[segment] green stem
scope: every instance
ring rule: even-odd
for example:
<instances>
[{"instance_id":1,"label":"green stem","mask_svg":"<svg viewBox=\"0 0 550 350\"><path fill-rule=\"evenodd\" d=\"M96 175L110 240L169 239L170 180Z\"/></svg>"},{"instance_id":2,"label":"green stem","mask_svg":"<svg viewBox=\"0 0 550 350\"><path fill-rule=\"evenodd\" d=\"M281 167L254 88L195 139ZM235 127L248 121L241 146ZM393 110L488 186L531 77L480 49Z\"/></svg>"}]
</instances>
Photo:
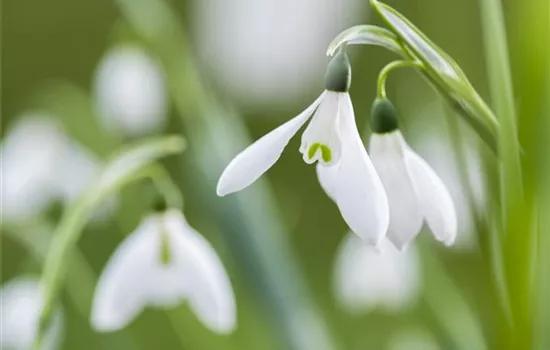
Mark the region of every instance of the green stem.
<instances>
[{"instance_id":1,"label":"green stem","mask_svg":"<svg viewBox=\"0 0 550 350\"><path fill-rule=\"evenodd\" d=\"M380 72L378 76L377 83L377 98L387 98L386 87L386 81L390 73L394 70L401 68L413 67L422 70L424 69L424 65L421 61L401 60L397 60L399 61L394 61L386 65Z\"/></svg>"},{"instance_id":2,"label":"green stem","mask_svg":"<svg viewBox=\"0 0 550 350\"><path fill-rule=\"evenodd\" d=\"M506 279L512 310L514 332L500 335L509 337L508 345L514 349L519 348L530 349L532 340L531 279L531 256L533 232L530 228L530 209L526 207L523 194L520 148L517 131L517 122L507 44L504 18L500 0L480 0L480 5L484 43L492 102L501 126L499 142L500 168L500 193L502 222L503 228L502 236L504 240L503 251Z\"/></svg>"}]
</instances>

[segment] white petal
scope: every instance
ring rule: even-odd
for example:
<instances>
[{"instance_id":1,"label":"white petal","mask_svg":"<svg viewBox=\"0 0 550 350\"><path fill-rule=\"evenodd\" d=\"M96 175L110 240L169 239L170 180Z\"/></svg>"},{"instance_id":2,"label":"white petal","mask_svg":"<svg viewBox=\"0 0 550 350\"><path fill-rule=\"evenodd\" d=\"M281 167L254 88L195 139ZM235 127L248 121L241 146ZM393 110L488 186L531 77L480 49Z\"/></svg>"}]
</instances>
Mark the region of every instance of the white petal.
<instances>
[{"instance_id":1,"label":"white petal","mask_svg":"<svg viewBox=\"0 0 550 350\"><path fill-rule=\"evenodd\" d=\"M31 348L36 335L39 319L39 315L43 302L43 292L39 285L38 281L34 279L19 277L4 284L0 292L0 318L1 322L0 343L0 349L26 350ZM46 350L58 349L63 326L62 314L60 309L56 308L52 323L46 331L44 341L41 349Z\"/></svg>"},{"instance_id":2,"label":"white petal","mask_svg":"<svg viewBox=\"0 0 550 350\"><path fill-rule=\"evenodd\" d=\"M318 174L323 183L323 188L328 189L329 196L334 197L344 219L352 231L358 235L368 243L377 244L386 234L389 223L389 212L387 198L383 186L365 149L356 126L354 114L349 94L342 92L341 97L340 125L342 138L342 154L336 170L322 165L318 165Z\"/></svg>"},{"instance_id":3,"label":"white petal","mask_svg":"<svg viewBox=\"0 0 550 350\"><path fill-rule=\"evenodd\" d=\"M380 308L393 312L404 309L412 304L418 296L420 285L420 266L417 254L413 246L402 252L398 251L387 239L383 239L377 247L366 244L355 235L349 234L342 243L337 254L334 272L334 283L335 293L340 303L349 311L355 313Z\"/></svg>"},{"instance_id":4,"label":"white petal","mask_svg":"<svg viewBox=\"0 0 550 350\"><path fill-rule=\"evenodd\" d=\"M224 170L218 182L217 189L217 195L222 196L235 192L240 191L254 182L274 164L279 158L287 144L300 128L309 118L315 110L325 95L324 91L312 104L296 117L283 124L261 138L247 148L235 157Z\"/></svg>"},{"instance_id":5,"label":"white petal","mask_svg":"<svg viewBox=\"0 0 550 350\"><path fill-rule=\"evenodd\" d=\"M407 148L405 152L405 157L407 168L411 177L419 201L420 209L435 237L448 246L454 243L457 233L457 217L453 202L447 188L442 181L429 165L417 154L412 149Z\"/></svg>"},{"instance_id":6,"label":"white petal","mask_svg":"<svg viewBox=\"0 0 550 350\"><path fill-rule=\"evenodd\" d=\"M398 249L403 249L419 232L422 226L423 221L423 217L418 204L418 200L411 180L405 164L404 151L407 146L404 141L402 135L398 130L391 133L379 134L374 133L371 137L369 150L371 158L385 189L388 200L390 213L390 222L387 236Z\"/></svg>"},{"instance_id":7,"label":"white petal","mask_svg":"<svg viewBox=\"0 0 550 350\"><path fill-rule=\"evenodd\" d=\"M312 164L316 161L325 165L331 165L335 164L339 161L341 153L341 140L338 120L339 116L339 105L341 101L339 97L339 93L331 91L326 91L325 96L313 116L302 136L300 151L303 155L304 162Z\"/></svg>"},{"instance_id":8,"label":"white petal","mask_svg":"<svg viewBox=\"0 0 550 350\"><path fill-rule=\"evenodd\" d=\"M178 265L185 266L185 277L189 287L187 296L191 307L201 321L211 330L220 333L230 333L236 328L236 310L235 299L228 276L219 258L213 248L201 235L188 225L181 213L174 210L166 214L166 224L173 246L173 257Z\"/></svg>"},{"instance_id":9,"label":"white petal","mask_svg":"<svg viewBox=\"0 0 550 350\"><path fill-rule=\"evenodd\" d=\"M176 265L164 265L161 261L161 253L162 215L155 215L145 219L140 225L117 249L109 261L97 285L92 308L91 322L95 329L102 331L112 331L122 328L134 318L147 305L165 306L167 307L174 306L185 297L187 288L184 271Z\"/></svg>"}]
</instances>

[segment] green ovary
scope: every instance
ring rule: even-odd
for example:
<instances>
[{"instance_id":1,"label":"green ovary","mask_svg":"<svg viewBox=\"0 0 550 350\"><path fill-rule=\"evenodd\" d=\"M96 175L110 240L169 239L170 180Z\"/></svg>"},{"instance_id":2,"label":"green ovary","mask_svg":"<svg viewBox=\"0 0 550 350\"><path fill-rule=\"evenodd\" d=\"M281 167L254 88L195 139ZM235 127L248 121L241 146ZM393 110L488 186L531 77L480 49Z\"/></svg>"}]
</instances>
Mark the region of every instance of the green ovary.
<instances>
[{"instance_id":1,"label":"green ovary","mask_svg":"<svg viewBox=\"0 0 550 350\"><path fill-rule=\"evenodd\" d=\"M332 153L331 149L327 146L323 144L319 143L315 143L310 146L310 147L308 151L308 155L309 159L312 159L320 148L321 152L321 156L324 162L329 163L332 159Z\"/></svg>"}]
</instances>

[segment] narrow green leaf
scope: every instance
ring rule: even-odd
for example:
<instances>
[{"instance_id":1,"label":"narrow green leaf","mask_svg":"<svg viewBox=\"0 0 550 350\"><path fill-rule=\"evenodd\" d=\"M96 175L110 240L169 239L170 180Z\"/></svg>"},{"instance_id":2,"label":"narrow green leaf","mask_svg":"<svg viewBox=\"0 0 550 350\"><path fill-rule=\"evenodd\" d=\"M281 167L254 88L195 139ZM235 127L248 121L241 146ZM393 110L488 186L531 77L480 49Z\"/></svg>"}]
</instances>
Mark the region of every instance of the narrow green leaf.
<instances>
[{"instance_id":1,"label":"narrow green leaf","mask_svg":"<svg viewBox=\"0 0 550 350\"><path fill-rule=\"evenodd\" d=\"M92 211L113 193L130 183L150 175L145 171L160 158L183 151L185 144L183 139L178 136L169 136L142 142L121 152L108 163L94 184L88 188L72 207L68 207L57 227L44 264L42 280L45 289L44 304L41 314L39 331L35 344L36 349L41 343L44 329L46 329L52 307L56 301L61 282L66 272L71 255L80 236L83 227Z\"/></svg>"},{"instance_id":2,"label":"narrow green leaf","mask_svg":"<svg viewBox=\"0 0 550 350\"><path fill-rule=\"evenodd\" d=\"M356 25L358 26L351 27L345 30L335 37L333 41L330 43L326 53L331 56L344 44L351 45L355 45L359 44L381 46L401 56L405 56L402 46L398 42L398 37L393 33L383 28L372 25Z\"/></svg>"}]
</instances>

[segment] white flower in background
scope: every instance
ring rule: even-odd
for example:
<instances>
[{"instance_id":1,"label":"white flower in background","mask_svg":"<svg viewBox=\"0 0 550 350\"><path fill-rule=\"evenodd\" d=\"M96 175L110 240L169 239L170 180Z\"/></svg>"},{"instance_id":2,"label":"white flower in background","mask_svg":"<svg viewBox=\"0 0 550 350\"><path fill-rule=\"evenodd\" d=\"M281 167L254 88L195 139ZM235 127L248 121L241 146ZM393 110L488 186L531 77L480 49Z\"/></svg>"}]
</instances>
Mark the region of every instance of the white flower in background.
<instances>
[{"instance_id":1,"label":"white flower in background","mask_svg":"<svg viewBox=\"0 0 550 350\"><path fill-rule=\"evenodd\" d=\"M236 156L225 169L220 177L217 187L217 195L222 196L242 190L254 182L278 160L289 141L311 117L311 121L302 135L300 150L306 163L311 164L318 161L317 169L320 182L327 193L337 204L344 219L352 230L370 244L377 244L385 234L388 226L388 205L384 190L364 147L357 129L353 108L348 91L351 80L351 71L346 54L340 51L328 65L325 85L326 89L306 110L261 138Z\"/></svg>"},{"instance_id":2,"label":"white flower in background","mask_svg":"<svg viewBox=\"0 0 550 350\"><path fill-rule=\"evenodd\" d=\"M413 240L420 231L425 220L436 238L448 246L454 243L457 233L457 218L453 202L448 190L444 183L429 165L416 153L407 144L398 128L396 112L392 104L388 100L380 99L375 102L372 113L372 124L373 132L371 136L369 149L372 161L383 183L388 199L390 211L390 221L387 236L397 248L402 249Z\"/></svg>"},{"instance_id":3,"label":"white flower in background","mask_svg":"<svg viewBox=\"0 0 550 350\"><path fill-rule=\"evenodd\" d=\"M31 348L37 333L40 314L43 303L43 293L37 280L28 278L19 277L5 283L0 290L0 313L1 317L0 346L1 349L19 350L27 350ZM60 342L63 329L63 317L60 309L58 308L55 313L49 326L45 333L45 337L41 349L46 350L52 350L57 348Z\"/></svg>"},{"instance_id":4,"label":"white flower in background","mask_svg":"<svg viewBox=\"0 0 550 350\"><path fill-rule=\"evenodd\" d=\"M209 243L187 223L179 210L173 209L165 212L153 214L143 220L139 227L124 240L110 259L98 282L92 307L91 323L98 331L113 331L123 328L147 306L171 308L186 300L201 322L213 331L220 333L230 333L236 328L236 309L234 295L226 272L219 258Z\"/></svg>"},{"instance_id":5,"label":"white flower in background","mask_svg":"<svg viewBox=\"0 0 550 350\"><path fill-rule=\"evenodd\" d=\"M406 251L398 251L387 239L383 239L377 247L366 244L351 233L345 237L338 250L335 263L334 274L334 284L335 294L340 304L352 313L359 313L379 309L394 312L405 309L414 303L418 297L421 284L421 268L418 253L411 244Z\"/></svg>"},{"instance_id":6,"label":"white flower in background","mask_svg":"<svg viewBox=\"0 0 550 350\"><path fill-rule=\"evenodd\" d=\"M2 175L2 204L1 208L2 216L9 220L23 220L37 215L41 212L53 201L57 199L70 203L84 188L94 176L99 166L97 160L90 154L70 140L62 131L56 122L50 117L38 114L31 114L20 117L14 126L8 133L1 147Z\"/></svg>"},{"instance_id":7,"label":"white flower in background","mask_svg":"<svg viewBox=\"0 0 550 350\"><path fill-rule=\"evenodd\" d=\"M318 82L319 73L325 65L324 54L328 42L339 32L363 19L368 6L368 2L357 0L242 0L236 1L214 0L192 1L196 7L191 17L194 23L199 55L206 69L213 71L212 76L219 80L221 86L227 88L227 92L249 104L280 106L281 102L295 99L308 91L312 85Z\"/></svg>"},{"instance_id":8,"label":"white flower in background","mask_svg":"<svg viewBox=\"0 0 550 350\"><path fill-rule=\"evenodd\" d=\"M108 52L102 60L97 71L95 79L95 93L99 116L105 127L116 132L132 136L138 136L149 133L153 133L160 130L165 126L167 117L166 96L164 77L161 67L143 50L137 46L121 45Z\"/></svg>"},{"instance_id":9,"label":"white flower in background","mask_svg":"<svg viewBox=\"0 0 550 350\"><path fill-rule=\"evenodd\" d=\"M436 342L430 334L425 331L417 330L409 330L405 331L402 331L392 336L389 342L387 349L390 350L438 350L440 349Z\"/></svg>"}]
</instances>

